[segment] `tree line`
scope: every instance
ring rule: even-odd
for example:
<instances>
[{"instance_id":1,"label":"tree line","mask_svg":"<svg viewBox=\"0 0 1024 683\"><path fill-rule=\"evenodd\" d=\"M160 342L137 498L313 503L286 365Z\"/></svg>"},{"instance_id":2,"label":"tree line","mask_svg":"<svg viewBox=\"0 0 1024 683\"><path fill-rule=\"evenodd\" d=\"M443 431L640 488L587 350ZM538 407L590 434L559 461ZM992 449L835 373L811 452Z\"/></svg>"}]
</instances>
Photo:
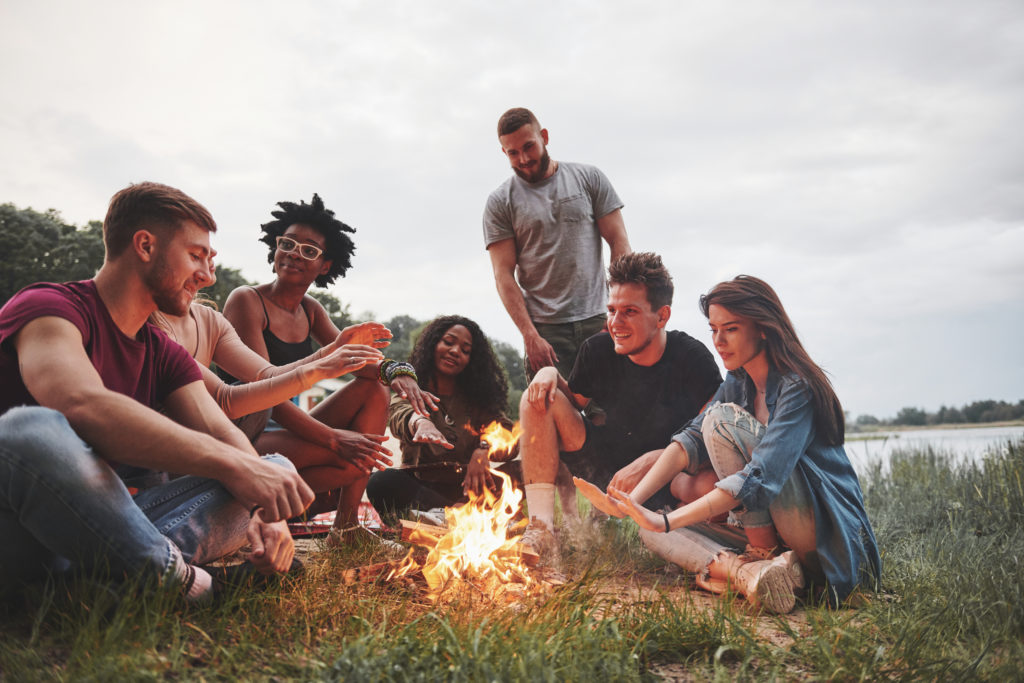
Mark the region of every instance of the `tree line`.
<instances>
[{"instance_id":1,"label":"tree line","mask_svg":"<svg viewBox=\"0 0 1024 683\"><path fill-rule=\"evenodd\" d=\"M857 427L894 426L926 426L948 424L979 424L1020 420L1024 419L1024 400L1013 403L991 400L982 400L956 407L942 405L937 412L929 412L917 407L903 407L894 418L879 419L871 415L859 415L854 423Z\"/></svg>"},{"instance_id":2,"label":"tree line","mask_svg":"<svg viewBox=\"0 0 1024 683\"><path fill-rule=\"evenodd\" d=\"M103 263L104 252L101 221L91 221L82 228L65 222L58 211L51 209L41 213L30 208L19 209L10 203L0 204L0 251L3 267L0 271L0 307L21 288L36 282L62 282L92 278ZM396 360L408 360L419 333L429 321L417 319L407 315L400 315L382 321L394 334L391 345L385 350L387 356ZM499 360L505 368L509 382L509 408L513 415L518 412L519 397L526 386L522 353L508 343L491 339L491 344ZM221 310L228 295L239 286L257 284L244 278L239 270L218 264L216 270L217 282L200 293ZM356 322L349 306L327 291L314 289L309 293L323 305L334 323L340 328ZM371 311L360 316L361 320L376 319Z\"/></svg>"}]
</instances>

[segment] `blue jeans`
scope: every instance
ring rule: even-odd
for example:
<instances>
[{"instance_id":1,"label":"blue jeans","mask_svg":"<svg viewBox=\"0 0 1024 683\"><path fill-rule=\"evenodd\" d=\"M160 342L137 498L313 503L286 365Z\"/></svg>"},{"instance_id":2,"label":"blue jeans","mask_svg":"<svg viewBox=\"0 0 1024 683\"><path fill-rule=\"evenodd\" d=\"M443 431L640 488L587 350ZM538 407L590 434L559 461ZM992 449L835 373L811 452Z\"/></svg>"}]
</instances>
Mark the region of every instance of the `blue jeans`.
<instances>
[{"instance_id":1,"label":"blue jeans","mask_svg":"<svg viewBox=\"0 0 1024 683\"><path fill-rule=\"evenodd\" d=\"M149 574L163 582L177 573L181 560L202 565L238 549L245 544L249 513L218 481L186 475L140 492L133 497L116 473L81 440L60 412L40 407L12 408L0 418L0 558L0 582L31 579L52 571L62 571L72 567L108 572L113 576ZM294 468L283 456L265 456L281 466Z\"/></svg>"}]
</instances>

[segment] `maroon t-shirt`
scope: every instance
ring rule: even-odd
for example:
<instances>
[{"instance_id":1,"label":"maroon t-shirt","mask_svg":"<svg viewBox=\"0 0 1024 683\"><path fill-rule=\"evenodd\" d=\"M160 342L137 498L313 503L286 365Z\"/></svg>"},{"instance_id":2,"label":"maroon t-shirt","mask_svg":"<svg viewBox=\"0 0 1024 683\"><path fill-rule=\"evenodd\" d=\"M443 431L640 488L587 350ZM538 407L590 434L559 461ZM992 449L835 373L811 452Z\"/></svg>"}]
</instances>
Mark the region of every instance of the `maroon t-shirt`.
<instances>
[{"instance_id":1,"label":"maroon t-shirt","mask_svg":"<svg viewBox=\"0 0 1024 683\"><path fill-rule=\"evenodd\" d=\"M42 283L29 286L19 292L0 309L0 415L15 406L39 404L23 384L12 339L26 324L40 317L54 316L68 320L79 329L87 355L107 388L130 397L151 408L159 409L167 397L176 390L202 378L199 368L186 350L153 325L146 323L134 338L124 335L113 321L92 280L60 284Z\"/></svg>"}]
</instances>

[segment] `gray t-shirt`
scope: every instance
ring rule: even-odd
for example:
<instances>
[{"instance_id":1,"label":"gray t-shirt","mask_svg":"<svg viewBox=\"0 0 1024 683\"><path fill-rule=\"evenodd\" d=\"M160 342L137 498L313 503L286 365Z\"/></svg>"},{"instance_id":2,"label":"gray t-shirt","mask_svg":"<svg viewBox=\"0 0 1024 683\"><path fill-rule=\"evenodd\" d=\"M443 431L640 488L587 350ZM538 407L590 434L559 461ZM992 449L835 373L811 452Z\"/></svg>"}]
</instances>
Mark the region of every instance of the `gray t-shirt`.
<instances>
[{"instance_id":1,"label":"gray t-shirt","mask_svg":"<svg viewBox=\"0 0 1024 683\"><path fill-rule=\"evenodd\" d=\"M602 243L596 220L624 206L607 177L595 166L559 161L556 173L538 183L529 183L514 174L489 196L483 218L484 246L510 238L515 240L517 259L517 277L530 318L535 322L556 323L577 321L605 312L607 289L602 260Z\"/></svg>"}]
</instances>

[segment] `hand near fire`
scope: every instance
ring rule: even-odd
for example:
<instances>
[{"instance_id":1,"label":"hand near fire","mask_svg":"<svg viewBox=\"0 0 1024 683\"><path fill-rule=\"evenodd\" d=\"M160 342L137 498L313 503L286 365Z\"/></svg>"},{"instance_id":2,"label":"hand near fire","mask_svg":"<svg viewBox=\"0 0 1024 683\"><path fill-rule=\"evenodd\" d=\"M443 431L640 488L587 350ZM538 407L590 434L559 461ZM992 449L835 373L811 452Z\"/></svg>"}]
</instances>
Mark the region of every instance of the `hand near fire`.
<instances>
[{"instance_id":1,"label":"hand near fire","mask_svg":"<svg viewBox=\"0 0 1024 683\"><path fill-rule=\"evenodd\" d=\"M484 488L494 491L494 478L489 468L488 448L481 447L475 450L469 462L463 484L463 489L466 494L472 493L479 494L483 492Z\"/></svg>"},{"instance_id":2,"label":"hand near fire","mask_svg":"<svg viewBox=\"0 0 1024 683\"><path fill-rule=\"evenodd\" d=\"M257 510L251 518L247 530L247 538L252 549L248 556L250 562L261 574L268 575L287 571L290 567L294 556L294 543L285 521L270 523L264 522L261 517L262 510Z\"/></svg>"},{"instance_id":3,"label":"hand near fire","mask_svg":"<svg viewBox=\"0 0 1024 683\"><path fill-rule=\"evenodd\" d=\"M625 492L610 485L608 489L608 495L622 511L634 520L640 527L649 531L665 532L665 517L646 508L635 501Z\"/></svg>"},{"instance_id":4,"label":"hand near fire","mask_svg":"<svg viewBox=\"0 0 1024 683\"><path fill-rule=\"evenodd\" d=\"M615 500L592 483L574 476L573 481L577 488L587 499L594 507L608 515L618 518L625 517L627 513L616 504Z\"/></svg>"},{"instance_id":5,"label":"hand near fire","mask_svg":"<svg viewBox=\"0 0 1024 683\"><path fill-rule=\"evenodd\" d=\"M438 445L450 450L455 447L444 437L431 420L421 416L414 416L415 423L414 428L413 442L418 443L426 443Z\"/></svg>"}]
</instances>

